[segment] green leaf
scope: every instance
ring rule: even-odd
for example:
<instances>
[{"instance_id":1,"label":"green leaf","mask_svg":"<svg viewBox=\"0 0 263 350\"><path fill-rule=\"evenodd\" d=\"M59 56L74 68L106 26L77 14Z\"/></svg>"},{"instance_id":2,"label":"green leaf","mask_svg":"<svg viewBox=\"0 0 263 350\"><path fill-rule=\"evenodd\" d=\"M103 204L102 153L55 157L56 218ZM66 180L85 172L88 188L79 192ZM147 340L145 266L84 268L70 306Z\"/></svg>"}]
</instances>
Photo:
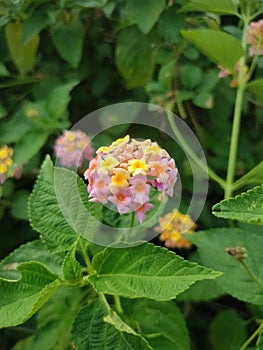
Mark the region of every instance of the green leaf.
<instances>
[{"instance_id":1,"label":"green leaf","mask_svg":"<svg viewBox=\"0 0 263 350\"><path fill-rule=\"evenodd\" d=\"M263 78L259 78L251 81L247 84L247 90L254 95L254 96L262 106L263 104Z\"/></svg>"},{"instance_id":2,"label":"green leaf","mask_svg":"<svg viewBox=\"0 0 263 350\"><path fill-rule=\"evenodd\" d=\"M9 120L4 122L1 126L0 131L0 137L1 143L11 143L16 142L21 139L24 134L29 131L32 126L32 124L30 120L26 118L25 114L24 113L24 107L22 107L16 112L14 114Z\"/></svg>"},{"instance_id":3,"label":"green leaf","mask_svg":"<svg viewBox=\"0 0 263 350\"><path fill-rule=\"evenodd\" d=\"M225 292L240 300L254 304L263 304L263 297L262 290L254 281L239 261L226 252L226 248L229 248L241 246L245 248L248 256L245 260L246 264L259 281L263 284L261 280L263 273L262 236L258 234L240 229L230 228L218 228L205 231L200 231L194 235L187 235L187 238L193 242L198 248L198 252L200 256L202 263L209 268L220 270L224 273L218 278L215 281Z\"/></svg>"},{"instance_id":4,"label":"green leaf","mask_svg":"<svg viewBox=\"0 0 263 350\"><path fill-rule=\"evenodd\" d=\"M79 306L81 295L79 288L60 288L51 298L39 311L36 316L37 326L37 330L34 336L31 346L29 350L51 349L54 350L64 350L69 348L71 337L70 333L74 316Z\"/></svg>"},{"instance_id":5,"label":"green leaf","mask_svg":"<svg viewBox=\"0 0 263 350\"><path fill-rule=\"evenodd\" d=\"M182 30L182 35L200 50L204 54L211 60L217 64L220 64L231 71L233 71L235 65L239 59L244 53L244 51L239 40L232 36L226 33L220 31L216 31L207 29L200 29L198 30L190 31Z\"/></svg>"},{"instance_id":6,"label":"green leaf","mask_svg":"<svg viewBox=\"0 0 263 350\"><path fill-rule=\"evenodd\" d=\"M78 239L73 245L71 249L66 255L63 262L63 274L65 279L71 282L77 282L81 280L83 276L82 275L81 267L77 260L76 261L75 253L76 255L76 250L78 243Z\"/></svg>"},{"instance_id":7,"label":"green leaf","mask_svg":"<svg viewBox=\"0 0 263 350\"><path fill-rule=\"evenodd\" d=\"M33 69L35 63L36 53L38 48L39 42L39 35L36 35L29 41L24 45L21 44L21 39L23 28L23 24L18 22L11 22L6 25L5 30L6 37L10 54L22 77Z\"/></svg>"},{"instance_id":8,"label":"green leaf","mask_svg":"<svg viewBox=\"0 0 263 350\"><path fill-rule=\"evenodd\" d=\"M215 316L212 321L210 325L210 339L214 350L238 350L246 339L246 329L244 320L240 317L238 313L234 310L229 309L222 311Z\"/></svg>"},{"instance_id":9,"label":"green leaf","mask_svg":"<svg viewBox=\"0 0 263 350\"><path fill-rule=\"evenodd\" d=\"M56 291L60 284L57 276L50 271L43 265L37 262L26 262L19 265L18 269L22 275L20 279L16 281L11 281L0 279L0 290L1 294L0 307L0 328L11 326L15 326L24 322L32 316L51 296Z\"/></svg>"},{"instance_id":10,"label":"green leaf","mask_svg":"<svg viewBox=\"0 0 263 350\"><path fill-rule=\"evenodd\" d=\"M182 350L180 349L189 350L190 348L190 341L185 321L175 302L171 301L161 302L157 302L153 300L143 299L130 300L128 299L122 301L125 312L131 320L131 324L137 325L138 323L144 337L148 340L153 349L158 350Z\"/></svg>"},{"instance_id":11,"label":"green leaf","mask_svg":"<svg viewBox=\"0 0 263 350\"><path fill-rule=\"evenodd\" d=\"M258 337L255 350L263 350L263 332L260 332L259 336Z\"/></svg>"},{"instance_id":12,"label":"green leaf","mask_svg":"<svg viewBox=\"0 0 263 350\"><path fill-rule=\"evenodd\" d=\"M23 135L23 136L16 144L14 148L14 162L17 164L21 165L28 161L39 152L39 151L46 142L49 135L46 131L45 131L41 129L33 128Z\"/></svg>"},{"instance_id":13,"label":"green leaf","mask_svg":"<svg viewBox=\"0 0 263 350\"><path fill-rule=\"evenodd\" d=\"M113 321L108 315L107 310L102 302L97 299L86 306L79 311L74 321L72 329L72 339L74 344L78 350L94 349L107 350L148 350L152 349L145 339L136 333L127 333L128 326L124 327L123 325L124 321L120 321L122 326L116 324L116 317ZM114 323L114 325L124 330L122 332L108 323L109 322ZM102 320L106 317L107 323Z\"/></svg>"},{"instance_id":14,"label":"green leaf","mask_svg":"<svg viewBox=\"0 0 263 350\"><path fill-rule=\"evenodd\" d=\"M134 298L142 298L144 297L156 300L168 300L174 298L188 288L194 283L199 280L216 278L220 274L216 272L185 260L169 250L147 243L135 247L125 248L107 248L102 252L97 254L92 261L96 274L90 276L90 281L96 290L108 294L117 294L125 297Z\"/></svg>"},{"instance_id":15,"label":"green leaf","mask_svg":"<svg viewBox=\"0 0 263 350\"><path fill-rule=\"evenodd\" d=\"M195 11L209 12L214 13L227 15L238 14L237 7L231 0L208 0L210 1L204 0L192 0L184 6L179 10L184 12Z\"/></svg>"},{"instance_id":16,"label":"green leaf","mask_svg":"<svg viewBox=\"0 0 263 350\"><path fill-rule=\"evenodd\" d=\"M30 193L26 190L20 190L16 192L12 198L12 206L11 210L12 216L13 216L18 219L25 220L29 219L28 218L27 207L28 198Z\"/></svg>"},{"instance_id":17,"label":"green leaf","mask_svg":"<svg viewBox=\"0 0 263 350\"><path fill-rule=\"evenodd\" d=\"M0 276L6 279L19 279L20 274L17 268L20 264L24 262L28 262L33 260L43 264L49 268L54 274L60 275L62 271L62 264L63 260L62 257L49 251L44 247L43 243L39 239L31 242L26 243L20 246L6 257L0 262Z\"/></svg>"},{"instance_id":18,"label":"green leaf","mask_svg":"<svg viewBox=\"0 0 263 350\"><path fill-rule=\"evenodd\" d=\"M174 60L172 61L171 61L167 64L162 66L158 74L158 80L162 87L166 89L166 90L170 90L172 88L172 84L174 79L175 71L175 60Z\"/></svg>"},{"instance_id":19,"label":"green leaf","mask_svg":"<svg viewBox=\"0 0 263 350\"><path fill-rule=\"evenodd\" d=\"M39 176L29 200L29 216L32 227L41 234L41 239L48 248L56 252L69 250L76 240L79 234L83 236L87 239L96 229L97 222L88 210L94 210L94 205L88 201L86 186L81 178L75 173L64 168L54 168L49 156L47 156L41 168Z\"/></svg>"},{"instance_id":20,"label":"green leaf","mask_svg":"<svg viewBox=\"0 0 263 350\"><path fill-rule=\"evenodd\" d=\"M146 35L153 27L157 21L161 13L165 7L165 0L153 0L149 1L133 0L128 0L127 4L126 13L129 19L134 23L136 23L140 30Z\"/></svg>"},{"instance_id":21,"label":"green leaf","mask_svg":"<svg viewBox=\"0 0 263 350\"><path fill-rule=\"evenodd\" d=\"M67 6L78 7L76 6L83 8L100 8L104 6L107 2L109 0L71 0L67 1Z\"/></svg>"},{"instance_id":22,"label":"green leaf","mask_svg":"<svg viewBox=\"0 0 263 350\"><path fill-rule=\"evenodd\" d=\"M255 0L239 0L241 9L241 13L249 15L256 15L254 14L259 5L259 2L261 1Z\"/></svg>"},{"instance_id":23,"label":"green leaf","mask_svg":"<svg viewBox=\"0 0 263 350\"><path fill-rule=\"evenodd\" d=\"M263 185L261 186L257 186L250 190L241 194L236 196L236 197L221 201L221 202L213 206L212 210L215 216L228 219L237 220L244 222L259 224L263 224Z\"/></svg>"},{"instance_id":24,"label":"green leaf","mask_svg":"<svg viewBox=\"0 0 263 350\"><path fill-rule=\"evenodd\" d=\"M194 96L193 101L194 105L195 105L201 108L205 109L209 109L213 108L214 102L214 97L212 94L204 92L202 92Z\"/></svg>"},{"instance_id":25,"label":"green leaf","mask_svg":"<svg viewBox=\"0 0 263 350\"><path fill-rule=\"evenodd\" d=\"M69 63L71 67L75 69L78 68L82 55L83 44L84 38L84 27L81 21L76 20L65 24L60 24L59 26L53 34L51 38L55 47L62 59L63 59Z\"/></svg>"},{"instance_id":26,"label":"green leaf","mask_svg":"<svg viewBox=\"0 0 263 350\"><path fill-rule=\"evenodd\" d=\"M196 282L193 286L178 296L177 300L180 302L183 301L205 301L218 298L224 294L225 294L221 287L216 283L216 280L204 280ZM189 260L193 262L198 262L196 263L201 264L201 260L197 251L196 251L190 255Z\"/></svg>"},{"instance_id":27,"label":"green leaf","mask_svg":"<svg viewBox=\"0 0 263 350\"><path fill-rule=\"evenodd\" d=\"M260 162L260 163L256 165L256 166L243 176L239 179L233 184L235 190L236 190L245 185L252 184L256 185L257 184L262 184L263 174L263 161Z\"/></svg>"},{"instance_id":28,"label":"green leaf","mask_svg":"<svg viewBox=\"0 0 263 350\"><path fill-rule=\"evenodd\" d=\"M37 180L32 193L29 199L29 217L32 227L41 234L41 239L48 248L54 251L61 251L68 250L76 240L76 234L75 232L65 219L58 205L57 198L54 186L54 167L49 157L47 156L42 166Z\"/></svg>"},{"instance_id":29,"label":"green leaf","mask_svg":"<svg viewBox=\"0 0 263 350\"><path fill-rule=\"evenodd\" d=\"M44 28L45 28L48 23L48 19L43 12L34 11L32 15L24 21L23 30L21 40L21 45L25 45Z\"/></svg>"},{"instance_id":30,"label":"green leaf","mask_svg":"<svg viewBox=\"0 0 263 350\"><path fill-rule=\"evenodd\" d=\"M184 27L185 23L185 14L178 14L178 13L177 9L172 7L164 11L160 17L158 21L158 31L167 43L171 44L180 43L178 42L183 39L180 33L180 30Z\"/></svg>"},{"instance_id":31,"label":"green leaf","mask_svg":"<svg viewBox=\"0 0 263 350\"><path fill-rule=\"evenodd\" d=\"M71 90L77 85L79 84L79 81L74 81L68 82L60 86L58 86L51 90L49 95L46 101L46 109L52 118L57 119L66 111L68 104L69 103L71 99L70 94Z\"/></svg>"},{"instance_id":32,"label":"green leaf","mask_svg":"<svg viewBox=\"0 0 263 350\"><path fill-rule=\"evenodd\" d=\"M32 350L31 347L33 339L34 336L32 335L30 336L22 339L17 342L13 348L12 346L12 350Z\"/></svg>"},{"instance_id":33,"label":"green leaf","mask_svg":"<svg viewBox=\"0 0 263 350\"><path fill-rule=\"evenodd\" d=\"M184 87L190 90L199 85L202 81L203 76L201 68L193 64L189 63L184 65L183 66L181 70L180 79Z\"/></svg>"},{"instance_id":34,"label":"green leaf","mask_svg":"<svg viewBox=\"0 0 263 350\"><path fill-rule=\"evenodd\" d=\"M103 318L104 322L105 322L113 326L117 330L121 332L125 332L130 334L137 335L135 331L122 320L115 311L110 310L110 312Z\"/></svg>"},{"instance_id":35,"label":"green leaf","mask_svg":"<svg viewBox=\"0 0 263 350\"><path fill-rule=\"evenodd\" d=\"M148 37L143 34L134 26L132 26L122 31L118 38L116 49L116 63L119 70L123 77L127 80L127 84L130 89L135 87L142 86L149 81L152 75L153 69L153 65L152 50L150 41Z\"/></svg>"},{"instance_id":36,"label":"green leaf","mask_svg":"<svg viewBox=\"0 0 263 350\"><path fill-rule=\"evenodd\" d=\"M0 77L6 77L10 76L10 72L8 70L6 66L3 62L0 62Z\"/></svg>"}]
</instances>

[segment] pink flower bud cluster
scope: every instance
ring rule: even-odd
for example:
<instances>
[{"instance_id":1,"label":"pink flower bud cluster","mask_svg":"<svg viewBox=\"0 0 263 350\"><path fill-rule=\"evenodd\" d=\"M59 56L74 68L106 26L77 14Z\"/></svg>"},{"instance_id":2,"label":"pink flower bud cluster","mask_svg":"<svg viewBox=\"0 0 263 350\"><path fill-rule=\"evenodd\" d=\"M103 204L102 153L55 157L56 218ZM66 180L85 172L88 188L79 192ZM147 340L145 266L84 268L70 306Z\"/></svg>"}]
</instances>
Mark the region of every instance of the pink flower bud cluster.
<instances>
[{"instance_id":1,"label":"pink flower bud cluster","mask_svg":"<svg viewBox=\"0 0 263 350\"><path fill-rule=\"evenodd\" d=\"M251 22L248 28L247 37L247 41L251 46L249 50L249 52L250 56L257 55L263 55L263 19L260 20L256 22Z\"/></svg>"},{"instance_id":2,"label":"pink flower bud cluster","mask_svg":"<svg viewBox=\"0 0 263 350\"><path fill-rule=\"evenodd\" d=\"M64 130L63 134L56 139L54 147L54 151L56 156L59 160L61 165L70 168L74 166L80 167L84 160L88 160L92 159L94 151L89 138L85 133L79 130L73 131Z\"/></svg>"},{"instance_id":3,"label":"pink flower bud cluster","mask_svg":"<svg viewBox=\"0 0 263 350\"><path fill-rule=\"evenodd\" d=\"M177 179L177 169L174 161L165 150L161 148L157 143L150 140L138 141L127 136L117 140L107 147L102 147L98 149L96 158L91 161L89 168L85 171L84 176L88 181L88 191L92 202L99 202L103 204L110 202L114 204L121 215L130 212L135 212L136 217L141 224L145 218L145 214L154 206L150 201L149 193L151 186L155 188L159 191L171 196L173 195L173 187Z\"/></svg>"}]
</instances>

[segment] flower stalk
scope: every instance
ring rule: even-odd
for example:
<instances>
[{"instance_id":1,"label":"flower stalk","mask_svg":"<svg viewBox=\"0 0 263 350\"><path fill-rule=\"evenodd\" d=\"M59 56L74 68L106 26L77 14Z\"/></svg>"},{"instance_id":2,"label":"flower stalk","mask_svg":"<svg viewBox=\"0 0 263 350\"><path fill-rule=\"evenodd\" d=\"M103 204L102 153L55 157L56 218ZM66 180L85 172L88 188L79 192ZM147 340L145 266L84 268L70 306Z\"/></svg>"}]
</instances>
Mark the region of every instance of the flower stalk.
<instances>
[{"instance_id":1,"label":"flower stalk","mask_svg":"<svg viewBox=\"0 0 263 350\"><path fill-rule=\"evenodd\" d=\"M239 62L240 62L240 67L238 77L238 85L236 94L234 114L233 119L233 123L231 135L231 139L229 153L226 181L224 196L225 200L226 199L232 196L234 179L236 164L238 145L242 112L242 108L244 93L246 86L247 82L244 78L244 71L246 63L247 38L247 33L249 22L249 18L244 18L244 23L242 39L242 46L244 50L244 54L241 58Z\"/></svg>"}]
</instances>

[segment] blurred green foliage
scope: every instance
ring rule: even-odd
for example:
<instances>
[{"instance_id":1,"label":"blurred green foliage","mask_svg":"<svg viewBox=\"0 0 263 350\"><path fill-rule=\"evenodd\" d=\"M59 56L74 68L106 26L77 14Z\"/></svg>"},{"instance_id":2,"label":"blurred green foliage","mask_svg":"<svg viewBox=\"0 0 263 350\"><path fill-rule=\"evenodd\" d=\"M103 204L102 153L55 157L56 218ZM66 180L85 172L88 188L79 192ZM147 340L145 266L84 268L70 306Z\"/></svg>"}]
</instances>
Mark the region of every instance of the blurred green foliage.
<instances>
[{"instance_id":1,"label":"blurred green foliage","mask_svg":"<svg viewBox=\"0 0 263 350\"><path fill-rule=\"evenodd\" d=\"M208 164L220 176L225 177L227 164L235 94L235 89L231 86L229 77L221 80L218 76L218 62L231 70L242 54L242 48L240 44L241 32L236 14L238 1L213 1L194 1L180 0L176 1L153 0L149 1L125 0L3 0L0 4L0 146L6 144L14 149L14 163L24 168L21 179L8 179L1 188L0 213L2 238L0 252L1 258L22 243L37 237L27 221L27 199L34 183L41 163L46 153L53 154L53 145L56 137L87 114L97 109L114 103L126 101L149 102L164 107L171 103L175 110L194 131L206 153ZM263 147L262 130L263 118L262 103L263 79L263 57L258 61L243 101L243 115L237 165L235 171L236 177L241 177L263 160L260 151ZM238 320L236 332L242 331L240 337L243 341L243 324L238 313L221 312L212 322L210 332L206 327L217 311L217 304L210 303L200 312L199 305L187 311L187 304L182 306L184 314L193 317L189 321L195 349L210 349L218 337L214 329L221 319ZM0 336L0 349L10 349L18 339L23 338L38 328L41 332L34 344L45 342L45 330L50 330L44 320L45 314L56 308L57 302L54 298L38 316L38 327L31 319L24 327L1 331ZM211 182L207 203L200 218L199 228L222 226L222 220L212 217L209 209L222 198L222 190L215 184ZM70 317L63 302L68 298L70 308L75 309L79 296L77 291L72 299L62 289L60 302L65 307L59 310L61 317ZM181 175L184 179L184 198L191 196L191 180L188 173L188 164L182 164ZM239 185L247 189L254 184L253 178L257 176L256 184L262 180L262 173L256 172L248 185L244 182ZM116 131L110 129L101 139L111 142L116 136ZM61 339L58 344L53 343L48 345L50 349L68 349ZM31 349L30 338L13 349ZM237 303L229 298L223 300L219 309ZM250 314L242 303L236 306L246 318ZM254 11L262 12L262 3L251 1ZM247 8L248 1L240 0L240 7ZM63 323L61 332L68 332L67 325ZM171 140L166 140L166 148L172 147ZM177 162L184 158L178 153ZM106 121L101 118L100 123L105 126ZM149 138L156 132L149 130ZM202 342L199 334L205 335Z\"/></svg>"}]
</instances>

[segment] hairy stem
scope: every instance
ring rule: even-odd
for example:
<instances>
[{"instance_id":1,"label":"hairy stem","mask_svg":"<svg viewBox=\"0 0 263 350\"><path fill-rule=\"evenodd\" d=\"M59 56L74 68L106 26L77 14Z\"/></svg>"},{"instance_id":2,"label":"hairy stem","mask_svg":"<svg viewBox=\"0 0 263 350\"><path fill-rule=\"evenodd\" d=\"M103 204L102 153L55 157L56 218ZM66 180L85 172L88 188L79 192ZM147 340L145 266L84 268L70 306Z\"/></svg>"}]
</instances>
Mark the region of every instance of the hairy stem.
<instances>
[{"instance_id":1,"label":"hairy stem","mask_svg":"<svg viewBox=\"0 0 263 350\"><path fill-rule=\"evenodd\" d=\"M91 262L87 252L84 245L81 238L80 240L79 240L79 241L82 253L82 255L84 259L85 263L87 266L89 274L95 273L94 272L94 270Z\"/></svg>"},{"instance_id":2,"label":"hairy stem","mask_svg":"<svg viewBox=\"0 0 263 350\"><path fill-rule=\"evenodd\" d=\"M123 314L123 311L120 298L118 295L114 295L113 297L114 297L115 306L117 311L119 314Z\"/></svg>"},{"instance_id":3,"label":"hairy stem","mask_svg":"<svg viewBox=\"0 0 263 350\"><path fill-rule=\"evenodd\" d=\"M135 213L134 210L131 214L130 226L129 229L126 239L126 241L128 241L130 237L134 224L135 217Z\"/></svg>"},{"instance_id":4,"label":"hairy stem","mask_svg":"<svg viewBox=\"0 0 263 350\"><path fill-rule=\"evenodd\" d=\"M250 269L244 260L240 260L240 262L248 274L251 278L257 285L263 292L263 285L257 278Z\"/></svg>"},{"instance_id":5,"label":"hairy stem","mask_svg":"<svg viewBox=\"0 0 263 350\"><path fill-rule=\"evenodd\" d=\"M263 329L263 323L259 325L259 326L254 332L246 341L240 348L240 350L245 350L248 346L260 333Z\"/></svg>"},{"instance_id":6,"label":"hairy stem","mask_svg":"<svg viewBox=\"0 0 263 350\"><path fill-rule=\"evenodd\" d=\"M224 197L226 199L232 196L233 190L233 186L235 171L237 155L240 127L242 112L242 105L244 96L244 92L246 87L246 79L244 79L244 73L246 61L246 53L241 58L239 62L238 86L236 94L235 104L231 137L227 170L226 183ZM247 44L246 40L248 24L250 19L244 18L244 23L242 39L242 46L245 53L247 48Z\"/></svg>"}]
</instances>

